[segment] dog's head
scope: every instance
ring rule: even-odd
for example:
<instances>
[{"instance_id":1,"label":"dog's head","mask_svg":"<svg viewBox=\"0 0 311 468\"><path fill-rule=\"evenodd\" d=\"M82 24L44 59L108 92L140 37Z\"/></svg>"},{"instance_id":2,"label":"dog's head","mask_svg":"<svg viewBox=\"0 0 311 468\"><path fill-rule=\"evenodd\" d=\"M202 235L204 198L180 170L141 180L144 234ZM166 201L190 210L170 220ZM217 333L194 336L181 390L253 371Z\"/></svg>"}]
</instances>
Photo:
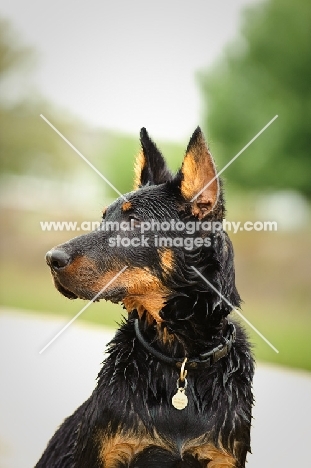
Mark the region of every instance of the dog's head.
<instances>
[{"instance_id":1,"label":"dog's head","mask_svg":"<svg viewBox=\"0 0 311 468\"><path fill-rule=\"evenodd\" d=\"M224 207L221 186L213 160L201 130L197 128L191 138L180 170L173 176L167 167L163 157L145 129L141 129L141 150L136 160L134 190L119 198L104 210L102 224L99 230L75 238L52 249L46 256L57 289L68 298L104 299L123 303L129 312L136 309L139 315L147 314L150 320L162 321L166 319L164 312L165 305L175 298L188 298L189 290L213 295L215 305L219 304L219 300L192 268L194 266L224 293L221 280L223 270L230 256L231 244L222 229Z\"/></svg>"}]
</instances>

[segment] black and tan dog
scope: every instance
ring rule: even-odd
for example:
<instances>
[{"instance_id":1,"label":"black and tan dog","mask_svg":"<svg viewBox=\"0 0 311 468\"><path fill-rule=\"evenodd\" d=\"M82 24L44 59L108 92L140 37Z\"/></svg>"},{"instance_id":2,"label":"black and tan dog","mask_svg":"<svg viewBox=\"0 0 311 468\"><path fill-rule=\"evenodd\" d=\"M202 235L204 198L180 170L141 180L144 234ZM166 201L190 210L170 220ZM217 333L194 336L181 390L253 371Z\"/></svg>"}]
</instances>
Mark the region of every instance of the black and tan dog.
<instances>
[{"instance_id":1,"label":"black and tan dog","mask_svg":"<svg viewBox=\"0 0 311 468\"><path fill-rule=\"evenodd\" d=\"M36 468L105 468L244 467L247 453L250 449L253 363L249 345L241 326L228 320L232 307L240 307L240 298L236 288L232 244L220 226L224 215L224 204L222 191L213 160L199 127L190 140L181 169L175 176L170 173L161 154L144 129L141 130L141 151L137 158L135 190L118 199L104 211L102 229L73 239L52 249L46 256L57 289L68 298L103 299L124 303L128 316L109 345L108 355L98 376L98 384L90 398L66 420L52 438ZM144 233L147 225L152 228Z\"/></svg>"}]
</instances>

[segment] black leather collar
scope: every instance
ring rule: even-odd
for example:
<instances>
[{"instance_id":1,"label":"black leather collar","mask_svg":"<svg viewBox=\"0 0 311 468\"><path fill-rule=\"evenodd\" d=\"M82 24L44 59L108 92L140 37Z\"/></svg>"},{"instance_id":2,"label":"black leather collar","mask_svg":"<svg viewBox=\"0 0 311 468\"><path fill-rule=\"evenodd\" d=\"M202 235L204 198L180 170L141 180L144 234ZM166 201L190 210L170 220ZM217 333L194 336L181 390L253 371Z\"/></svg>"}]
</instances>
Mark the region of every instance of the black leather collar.
<instances>
[{"instance_id":1,"label":"black leather collar","mask_svg":"<svg viewBox=\"0 0 311 468\"><path fill-rule=\"evenodd\" d=\"M222 343L210 351L201 354L196 358L188 358L185 367L186 370L195 369L199 369L209 367L223 357L224 357L229 353L236 338L236 330L234 324L228 321L228 329L226 335L222 337ZM181 368L183 362L186 357L174 357L168 356L157 350L150 345L142 335L139 325L139 320L135 318L134 324L136 336L139 341L146 350L153 356L159 360L174 367Z\"/></svg>"}]
</instances>

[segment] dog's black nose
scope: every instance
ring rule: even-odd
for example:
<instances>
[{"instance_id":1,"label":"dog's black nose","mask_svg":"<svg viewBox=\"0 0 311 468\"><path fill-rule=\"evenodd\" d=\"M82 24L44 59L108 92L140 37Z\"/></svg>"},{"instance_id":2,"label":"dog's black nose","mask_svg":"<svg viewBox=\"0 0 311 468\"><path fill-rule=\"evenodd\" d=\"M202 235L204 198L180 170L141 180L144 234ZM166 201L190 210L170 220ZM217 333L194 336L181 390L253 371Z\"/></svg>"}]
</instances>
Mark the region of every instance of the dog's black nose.
<instances>
[{"instance_id":1,"label":"dog's black nose","mask_svg":"<svg viewBox=\"0 0 311 468\"><path fill-rule=\"evenodd\" d=\"M51 268L56 270L59 269L63 268L69 264L71 259L71 257L63 250L57 249L53 249L49 251L48 251L45 258L47 263Z\"/></svg>"}]
</instances>

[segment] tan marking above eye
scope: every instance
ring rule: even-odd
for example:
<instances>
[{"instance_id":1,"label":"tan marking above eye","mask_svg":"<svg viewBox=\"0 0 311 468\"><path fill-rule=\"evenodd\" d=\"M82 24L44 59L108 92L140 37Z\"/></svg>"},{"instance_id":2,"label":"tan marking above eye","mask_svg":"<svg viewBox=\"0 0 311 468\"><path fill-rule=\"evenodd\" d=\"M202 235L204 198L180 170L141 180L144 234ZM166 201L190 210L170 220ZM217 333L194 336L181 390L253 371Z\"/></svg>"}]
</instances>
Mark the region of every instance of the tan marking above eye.
<instances>
[{"instance_id":1,"label":"tan marking above eye","mask_svg":"<svg viewBox=\"0 0 311 468\"><path fill-rule=\"evenodd\" d=\"M128 211L132 209L132 205L130 201L125 201L122 205L122 211L124 212Z\"/></svg>"}]
</instances>

